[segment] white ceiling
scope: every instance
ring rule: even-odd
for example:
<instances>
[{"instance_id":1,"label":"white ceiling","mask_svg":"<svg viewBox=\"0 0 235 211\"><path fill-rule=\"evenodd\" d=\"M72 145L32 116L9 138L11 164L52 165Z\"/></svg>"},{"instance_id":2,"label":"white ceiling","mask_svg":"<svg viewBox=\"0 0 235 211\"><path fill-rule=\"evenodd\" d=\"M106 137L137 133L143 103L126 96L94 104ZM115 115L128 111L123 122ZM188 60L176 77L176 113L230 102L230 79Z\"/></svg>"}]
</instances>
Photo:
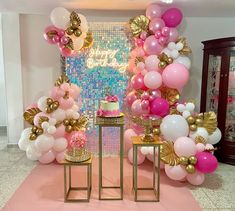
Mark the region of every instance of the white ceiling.
<instances>
[{"instance_id":1,"label":"white ceiling","mask_svg":"<svg viewBox=\"0 0 235 211\"><path fill-rule=\"evenodd\" d=\"M49 14L52 9L56 7L60 6L64 7L68 9L93 10L144 10L150 2L160 2L160 0L97 0L36 0L0 0L0 12L5 12L10 11L17 12L25 14ZM175 6L180 8L183 12L185 16L192 17L235 17L235 0L174 0L173 4L169 5L161 3L164 7L170 7Z\"/></svg>"}]
</instances>

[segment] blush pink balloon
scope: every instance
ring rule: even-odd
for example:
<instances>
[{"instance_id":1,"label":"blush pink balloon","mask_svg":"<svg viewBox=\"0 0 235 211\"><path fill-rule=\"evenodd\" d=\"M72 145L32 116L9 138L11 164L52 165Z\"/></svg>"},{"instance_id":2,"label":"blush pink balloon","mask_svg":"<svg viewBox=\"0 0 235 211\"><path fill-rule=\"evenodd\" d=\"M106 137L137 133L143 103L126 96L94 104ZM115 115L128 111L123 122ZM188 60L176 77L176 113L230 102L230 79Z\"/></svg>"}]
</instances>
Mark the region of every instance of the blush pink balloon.
<instances>
[{"instance_id":1,"label":"blush pink balloon","mask_svg":"<svg viewBox=\"0 0 235 211\"><path fill-rule=\"evenodd\" d=\"M167 87L179 89L185 86L188 81L189 77L189 72L187 68L183 65L178 63L174 63L169 65L168 65L164 70L162 74L162 78L163 82Z\"/></svg>"},{"instance_id":2,"label":"blush pink balloon","mask_svg":"<svg viewBox=\"0 0 235 211\"><path fill-rule=\"evenodd\" d=\"M39 162L44 164L48 164L54 161L55 157L55 155L53 151L51 150L45 153L39 158Z\"/></svg>"},{"instance_id":3,"label":"blush pink balloon","mask_svg":"<svg viewBox=\"0 0 235 211\"><path fill-rule=\"evenodd\" d=\"M201 143L197 143L196 146L197 152L201 152L205 150L205 145Z\"/></svg>"},{"instance_id":4,"label":"blush pink balloon","mask_svg":"<svg viewBox=\"0 0 235 211\"><path fill-rule=\"evenodd\" d=\"M138 89L145 90L146 90L146 87L144 83L144 79L143 75L139 74L135 75L134 75L131 80L131 84L133 89L138 90Z\"/></svg>"},{"instance_id":5,"label":"blush pink balloon","mask_svg":"<svg viewBox=\"0 0 235 211\"><path fill-rule=\"evenodd\" d=\"M54 100L58 100L65 95L64 89L63 91L60 87L54 86L56 87L53 87L49 93L50 97Z\"/></svg>"},{"instance_id":6,"label":"blush pink balloon","mask_svg":"<svg viewBox=\"0 0 235 211\"><path fill-rule=\"evenodd\" d=\"M26 110L34 108L38 108L38 107L37 103L33 103L31 104L28 106L27 106L25 110Z\"/></svg>"},{"instance_id":7,"label":"blush pink balloon","mask_svg":"<svg viewBox=\"0 0 235 211\"><path fill-rule=\"evenodd\" d=\"M173 166L167 165L169 164L165 164L165 170L166 174L170 179L175 180L182 180L187 174L187 173L184 167L180 165Z\"/></svg>"},{"instance_id":8,"label":"blush pink balloon","mask_svg":"<svg viewBox=\"0 0 235 211\"><path fill-rule=\"evenodd\" d=\"M195 185L197 186L202 184L203 183L205 179L205 175L202 173L198 171L196 171L196 172L192 174L188 174L186 177L187 180L190 184Z\"/></svg>"},{"instance_id":9,"label":"blush pink balloon","mask_svg":"<svg viewBox=\"0 0 235 211\"><path fill-rule=\"evenodd\" d=\"M56 128L56 131L53 135L53 136L56 140L56 138L64 137L65 133L65 127L63 124L61 125L60 126Z\"/></svg>"},{"instance_id":10,"label":"blush pink balloon","mask_svg":"<svg viewBox=\"0 0 235 211\"><path fill-rule=\"evenodd\" d=\"M203 173L212 173L216 170L218 166L218 162L216 158L212 153L208 152L200 152L196 154L197 162L195 166L195 168L199 171Z\"/></svg>"},{"instance_id":11,"label":"blush pink balloon","mask_svg":"<svg viewBox=\"0 0 235 211\"><path fill-rule=\"evenodd\" d=\"M145 69L140 72L142 76L143 75L144 76L149 72Z\"/></svg>"},{"instance_id":12,"label":"blush pink balloon","mask_svg":"<svg viewBox=\"0 0 235 211\"><path fill-rule=\"evenodd\" d=\"M164 21L167 27L175 27L179 25L181 23L183 16L182 11L177 8L171 8L167 10L166 10L162 16L162 18Z\"/></svg>"},{"instance_id":13,"label":"blush pink balloon","mask_svg":"<svg viewBox=\"0 0 235 211\"><path fill-rule=\"evenodd\" d=\"M60 163L64 160L65 151L61 152L56 154L56 160L59 164Z\"/></svg>"},{"instance_id":14,"label":"blush pink balloon","mask_svg":"<svg viewBox=\"0 0 235 211\"><path fill-rule=\"evenodd\" d=\"M138 149L137 151L137 165L139 165L143 163L145 159L145 155L143 155ZM128 159L131 164L133 164L133 148L131 148L128 153Z\"/></svg>"},{"instance_id":15,"label":"blush pink balloon","mask_svg":"<svg viewBox=\"0 0 235 211\"><path fill-rule=\"evenodd\" d=\"M160 90L153 90L152 89L151 94L154 98L161 97L161 93Z\"/></svg>"},{"instance_id":16,"label":"blush pink balloon","mask_svg":"<svg viewBox=\"0 0 235 211\"><path fill-rule=\"evenodd\" d=\"M140 69L140 71L145 69L145 63L141 62L138 62L136 66L139 71Z\"/></svg>"},{"instance_id":17,"label":"blush pink balloon","mask_svg":"<svg viewBox=\"0 0 235 211\"><path fill-rule=\"evenodd\" d=\"M71 84L70 87L69 94L73 99L77 100L80 95L81 92L81 88L74 84Z\"/></svg>"},{"instance_id":18,"label":"blush pink balloon","mask_svg":"<svg viewBox=\"0 0 235 211\"><path fill-rule=\"evenodd\" d=\"M155 71L151 71L147 73L144 77L144 82L145 86L149 88L150 89L155 89L159 88L162 84L162 79L161 74Z\"/></svg>"},{"instance_id":19,"label":"blush pink balloon","mask_svg":"<svg viewBox=\"0 0 235 211\"><path fill-rule=\"evenodd\" d=\"M131 112L132 110L133 114L139 116L144 114L148 114L149 112L149 110L143 110L141 105L141 101L142 100L138 99L134 101L131 107Z\"/></svg>"},{"instance_id":20,"label":"blush pink balloon","mask_svg":"<svg viewBox=\"0 0 235 211\"><path fill-rule=\"evenodd\" d=\"M176 41L178 38L179 34L177 29L175 28L170 28L169 31L169 36L167 42L167 43L172 42L176 42Z\"/></svg>"},{"instance_id":21,"label":"blush pink balloon","mask_svg":"<svg viewBox=\"0 0 235 211\"><path fill-rule=\"evenodd\" d=\"M136 132L135 133L139 135L143 133L144 132L144 128L141 126L135 123L132 123L131 125L132 129Z\"/></svg>"},{"instance_id":22,"label":"blush pink balloon","mask_svg":"<svg viewBox=\"0 0 235 211\"><path fill-rule=\"evenodd\" d=\"M132 105L135 100L137 100L137 96L135 91L131 91L131 92L127 94L126 98L126 102L129 107Z\"/></svg>"},{"instance_id":23,"label":"blush pink balloon","mask_svg":"<svg viewBox=\"0 0 235 211\"><path fill-rule=\"evenodd\" d=\"M145 41L144 44L144 48L145 52L149 55L159 55L163 49L163 46L160 45L154 35L149 36Z\"/></svg>"},{"instance_id":24,"label":"blush pink balloon","mask_svg":"<svg viewBox=\"0 0 235 211\"><path fill-rule=\"evenodd\" d=\"M44 32L44 36L43 34L45 40L50 44L55 44L57 43L46 34L50 31L53 31L58 34L58 30L60 30L53 25L49 25L49 26L45 28Z\"/></svg>"},{"instance_id":25,"label":"blush pink balloon","mask_svg":"<svg viewBox=\"0 0 235 211\"><path fill-rule=\"evenodd\" d=\"M149 107L150 104L148 100L142 100L141 102L141 106L143 110L148 110L149 108Z\"/></svg>"},{"instance_id":26,"label":"blush pink balloon","mask_svg":"<svg viewBox=\"0 0 235 211\"><path fill-rule=\"evenodd\" d=\"M132 137L137 136L137 135L133 129L127 129L124 133L124 140L125 152L128 152L132 147Z\"/></svg>"},{"instance_id":27,"label":"blush pink balloon","mask_svg":"<svg viewBox=\"0 0 235 211\"><path fill-rule=\"evenodd\" d=\"M62 96L59 100L60 105L60 109L61 108L65 110L70 109L74 104L74 99L70 97L68 99L64 99Z\"/></svg>"},{"instance_id":28,"label":"blush pink balloon","mask_svg":"<svg viewBox=\"0 0 235 211\"><path fill-rule=\"evenodd\" d=\"M40 117L44 116L49 118L50 116L47 114L43 112L39 112L41 113L36 114L34 117L33 121L35 126L39 127L40 126L39 123Z\"/></svg>"},{"instance_id":29,"label":"blush pink balloon","mask_svg":"<svg viewBox=\"0 0 235 211\"><path fill-rule=\"evenodd\" d=\"M155 18L151 20L149 26L149 30L153 32L154 33L155 33L163 28L165 25L164 21L160 18Z\"/></svg>"},{"instance_id":30,"label":"blush pink balloon","mask_svg":"<svg viewBox=\"0 0 235 211\"><path fill-rule=\"evenodd\" d=\"M179 139L178 137L174 143L174 148L175 152L179 157L183 156L187 157L192 156L196 154L196 145L193 139L186 137L180 137Z\"/></svg>"},{"instance_id":31,"label":"blush pink balloon","mask_svg":"<svg viewBox=\"0 0 235 211\"><path fill-rule=\"evenodd\" d=\"M155 115L163 117L167 115L168 113L169 115L169 105L168 101L162 98L157 98L153 100L150 105L150 113Z\"/></svg>"},{"instance_id":32,"label":"blush pink balloon","mask_svg":"<svg viewBox=\"0 0 235 211\"><path fill-rule=\"evenodd\" d=\"M146 12L146 16L150 19L157 18L161 17L162 11L161 12L161 7L157 4L151 4L147 7Z\"/></svg>"},{"instance_id":33,"label":"blush pink balloon","mask_svg":"<svg viewBox=\"0 0 235 211\"><path fill-rule=\"evenodd\" d=\"M141 95L141 100L148 100L150 96L148 92L143 92Z\"/></svg>"}]
</instances>

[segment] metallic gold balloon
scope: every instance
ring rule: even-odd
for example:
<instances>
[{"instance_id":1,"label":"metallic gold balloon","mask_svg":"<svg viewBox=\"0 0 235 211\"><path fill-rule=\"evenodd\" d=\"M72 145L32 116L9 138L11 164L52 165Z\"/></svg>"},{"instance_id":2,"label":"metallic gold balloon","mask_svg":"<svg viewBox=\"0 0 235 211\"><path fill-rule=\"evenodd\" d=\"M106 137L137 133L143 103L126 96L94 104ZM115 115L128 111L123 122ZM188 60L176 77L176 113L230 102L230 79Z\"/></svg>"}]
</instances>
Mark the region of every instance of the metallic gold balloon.
<instances>
[{"instance_id":1,"label":"metallic gold balloon","mask_svg":"<svg viewBox=\"0 0 235 211\"><path fill-rule=\"evenodd\" d=\"M38 128L36 131L36 134L39 135L43 134L43 129L42 128Z\"/></svg>"},{"instance_id":2,"label":"metallic gold balloon","mask_svg":"<svg viewBox=\"0 0 235 211\"><path fill-rule=\"evenodd\" d=\"M169 64L173 63L173 59L170 57L168 57L167 62Z\"/></svg>"},{"instance_id":3,"label":"metallic gold balloon","mask_svg":"<svg viewBox=\"0 0 235 211\"><path fill-rule=\"evenodd\" d=\"M58 107L58 105L53 102L50 106L52 110L56 110Z\"/></svg>"},{"instance_id":4,"label":"metallic gold balloon","mask_svg":"<svg viewBox=\"0 0 235 211\"><path fill-rule=\"evenodd\" d=\"M80 25L78 21L77 20L73 20L71 23L71 27L74 29L77 29Z\"/></svg>"},{"instance_id":5,"label":"metallic gold balloon","mask_svg":"<svg viewBox=\"0 0 235 211\"><path fill-rule=\"evenodd\" d=\"M72 35L74 32L73 28L72 27L68 27L66 30L66 32L68 35Z\"/></svg>"},{"instance_id":6,"label":"metallic gold balloon","mask_svg":"<svg viewBox=\"0 0 235 211\"><path fill-rule=\"evenodd\" d=\"M59 102L58 101L54 101L54 104L58 106L59 108Z\"/></svg>"},{"instance_id":7,"label":"metallic gold balloon","mask_svg":"<svg viewBox=\"0 0 235 211\"><path fill-rule=\"evenodd\" d=\"M52 111L50 107L46 107L45 111L47 112L45 113L51 113Z\"/></svg>"},{"instance_id":8,"label":"metallic gold balloon","mask_svg":"<svg viewBox=\"0 0 235 211\"><path fill-rule=\"evenodd\" d=\"M191 124L195 123L195 118L193 116L189 116L187 119L187 121L190 125Z\"/></svg>"},{"instance_id":9,"label":"metallic gold balloon","mask_svg":"<svg viewBox=\"0 0 235 211\"><path fill-rule=\"evenodd\" d=\"M65 119L63 122L65 126L68 126L70 123L68 119Z\"/></svg>"},{"instance_id":10,"label":"metallic gold balloon","mask_svg":"<svg viewBox=\"0 0 235 211\"><path fill-rule=\"evenodd\" d=\"M198 127L203 126L203 120L199 118L197 118L195 122L197 126L200 126Z\"/></svg>"},{"instance_id":11,"label":"metallic gold balloon","mask_svg":"<svg viewBox=\"0 0 235 211\"><path fill-rule=\"evenodd\" d=\"M191 125L190 126L190 130L192 131L196 131L197 129L197 125L193 124Z\"/></svg>"},{"instance_id":12,"label":"metallic gold balloon","mask_svg":"<svg viewBox=\"0 0 235 211\"><path fill-rule=\"evenodd\" d=\"M153 135L160 135L160 129L158 128L154 128L153 131Z\"/></svg>"},{"instance_id":13,"label":"metallic gold balloon","mask_svg":"<svg viewBox=\"0 0 235 211\"><path fill-rule=\"evenodd\" d=\"M70 121L70 125L74 126L77 122L75 119L70 119L69 123Z\"/></svg>"},{"instance_id":14,"label":"metallic gold balloon","mask_svg":"<svg viewBox=\"0 0 235 211\"><path fill-rule=\"evenodd\" d=\"M160 61L158 65L160 67L158 68L164 69L166 66L166 62L162 61Z\"/></svg>"},{"instance_id":15,"label":"metallic gold balloon","mask_svg":"<svg viewBox=\"0 0 235 211\"><path fill-rule=\"evenodd\" d=\"M49 105L53 103L53 99L49 98L47 98L47 105Z\"/></svg>"},{"instance_id":16,"label":"metallic gold balloon","mask_svg":"<svg viewBox=\"0 0 235 211\"><path fill-rule=\"evenodd\" d=\"M186 171L191 174L195 173L195 169L194 165L189 164L189 165L186 166Z\"/></svg>"},{"instance_id":17,"label":"metallic gold balloon","mask_svg":"<svg viewBox=\"0 0 235 211\"><path fill-rule=\"evenodd\" d=\"M35 133L31 133L29 139L32 140L36 140L37 136Z\"/></svg>"},{"instance_id":18,"label":"metallic gold balloon","mask_svg":"<svg viewBox=\"0 0 235 211\"><path fill-rule=\"evenodd\" d=\"M66 132L70 133L72 131L73 127L70 125L69 125L65 127Z\"/></svg>"},{"instance_id":19,"label":"metallic gold balloon","mask_svg":"<svg viewBox=\"0 0 235 211\"><path fill-rule=\"evenodd\" d=\"M181 157L180 158L180 164L185 166L188 165L188 158L183 156Z\"/></svg>"},{"instance_id":20,"label":"metallic gold balloon","mask_svg":"<svg viewBox=\"0 0 235 211\"><path fill-rule=\"evenodd\" d=\"M79 29L77 29L74 31L74 35L77 37L80 37L82 33L83 32Z\"/></svg>"},{"instance_id":21,"label":"metallic gold balloon","mask_svg":"<svg viewBox=\"0 0 235 211\"><path fill-rule=\"evenodd\" d=\"M35 126L34 125L31 129L32 133L35 133L37 131L37 127Z\"/></svg>"},{"instance_id":22,"label":"metallic gold balloon","mask_svg":"<svg viewBox=\"0 0 235 211\"><path fill-rule=\"evenodd\" d=\"M197 162L197 158L194 156L190 156L188 159L190 164L195 165Z\"/></svg>"}]
</instances>

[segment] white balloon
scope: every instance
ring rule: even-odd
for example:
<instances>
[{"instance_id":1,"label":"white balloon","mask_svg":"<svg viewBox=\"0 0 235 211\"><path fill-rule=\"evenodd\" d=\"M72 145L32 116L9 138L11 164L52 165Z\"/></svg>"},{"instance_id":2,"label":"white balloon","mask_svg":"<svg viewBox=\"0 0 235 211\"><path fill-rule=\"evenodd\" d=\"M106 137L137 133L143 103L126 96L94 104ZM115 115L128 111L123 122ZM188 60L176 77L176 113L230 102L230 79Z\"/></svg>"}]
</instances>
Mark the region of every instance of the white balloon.
<instances>
[{"instance_id":1,"label":"white balloon","mask_svg":"<svg viewBox=\"0 0 235 211\"><path fill-rule=\"evenodd\" d=\"M63 121L66 117L65 111L62 109L59 108L56 110L51 114L52 118L56 119L58 121Z\"/></svg>"},{"instance_id":2,"label":"white balloon","mask_svg":"<svg viewBox=\"0 0 235 211\"><path fill-rule=\"evenodd\" d=\"M43 134L39 136L38 136L36 140L35 141L35 146L37 147L38 151L43 152L41 153L49 151L53 146L54 145L54 141L55 141L53 137L54 136L48 135Z\"/></svg>"},{"instance_id":3,"label":"white balloon","mask_svg":"<svg viewBox=\"0 0 235 211\"><path fill-rule=\"evenodd\" d=\"M48 127L47 132L50 134L54 134L56 131L56 127L53 125L52 125Z\"/></svg>"},{"instance_id":4,"label":"white balloon","mask_svg":"<svg viewBox=\"0 0 235 211\"><path fill-rule=\"evenodd\" d=\"M204 127L198 127L196 131L194 132L190 132L189 136L193 139L194 139L194 141L197 136L201 136L206 140L208 140L209 135L207 131Z\"/></svg>"},{"instance_id":5,"label":"white balloon","mask_svg":"<svg viewBox=\"0 0 235 211\"><path fill-rule=\"evenodd\" d=\"M187 103L186 105L186 108L188 111L193 112L195 108L195 104L190 102L191 103Z\"/></svg>"},{"instance_id":6,"label":"white balloon","mask_svg":"<svg viewBox=\"0 0 235 211\"><path fill-rule=\"evenodd\" d=\"M180 56L174 60L174 63L179 63L183 65L188 69L192 68L191 67L191 61L188 57L184 56Z\"/></svg>"},{"instance_id":7,"label":"white balloon","mask_svg":"<svg viewBox=\"0 0 235 211\"><path fill-rule=\"evenodd\" d=\"M168 116L164 117L160 126L160 130L165 140L174 141L178 138L184 136L188 136L189 132L189 127L187 121L180 115L166 115Z\"/></svg>"},{"instance_id":8,"label":"white balloon","mask_svg":"<svg viewBox=\"0 0 235 211\"><path fill-rule=\"evenodd\" d=\"M32 144L29 144L26 150L26 154L27 158L34 161L40 159L38 158L42 155L38 150L35 145L35 143L30 143Z\"/></svg>"},{"instance_id":9,"label":"white balloon","mask_svg":"<svg viewBox=\"0 0 235 211\"><path fill-rule=\"evenodd\" d=\"M29 128L27 128L22 131L21 136L23 138L28 138L31 132L31 127Z\"/></svg>"},{"instance_id":10,"label":"white balloon","mask_svg":"<svg viewBox=\"0 0 235 211\"><path fill-rule=\"evenodd\" d=\"M78 105L74 104L72 108L71 109L75 111L79 111L79 109Z\"/></svg>"},{"instance_id":11,"label":"white balloon","mask_svg":"<svg viewBox=\"0 0 235 211\"><path fill-rule=\"evenodd\" d=\"M178 51L182 50L184 46L183 43L179 42L178 42L175 47Z\"/></svg>"},{"instance_id":12,"label":"white balloon","mask_svg":"<svg viewBox=\"0 0 235 211\"><path fill-rule=\"evenodd\" d=\"M64 8L62 7L57 7L53 9L50 15L51 22L52 22L55 27L56 25L56 27L61 29L65 29L69 26L70 16L70 12Z\"/></svg>"},{"instance_id":13,"label":"white balloon","mask_svg":"<svg viewBox=\"0 0 235 211\"><path fill-rule=\"evenodd\" d=\"M61 152L65 150L66 149L68 144L66 139L62 137L61 138L57 138L54 143L53 150L58 151L56 152Z\"/></svg>"},{"instance_id":14,"label":"white balloon","mask_svg":"<svg viewBox=\"0 0 235 211\"><path fill-rule=\"evenodd\" d=\"M66 118L72 118L72 116L74 112L74 110L72 109L68 109L64 112L66 113Z\"/></svg>"},{"instance_id":15,"label":"white balloon","mask_svg":"<svg viewBox=\"0 0 235 211\"><path fill-rule=\"evenodd\" d=\"M87 20L85 16L81 14L78 14L79 17L81 21L81 24L88 24Z\"/></svg>"},{"instance_id":16,"label":"white balloon","mask_svg":"<svg viewBox=\"0 0 235 211\"><path fill-rule=\"evenodd\" d=\"M27 148L30 143L30 142L29 138L25 137L21 137L18 143L18 145L21 150L26 151Z\"/></svg>"},{"instance_id":17,"label":"white balloon","mask_svg":"<svg viewBox=\"0 0 235 211\"><path fill-rule=\"evenodd\" d=\"M192 114L187 110L185 111L183 111L182 116L186 119Z\"/></svg>"},{"instance_id":18,"label":"white balloon","mask_svg":"<svg viewBox=\"0 0 235 211\"><path fill-rule=\"evenodd\" d=\"M170 42L167 47L169 48L167 49L174 50L176 49L176 44L174 42Z\"/></svg>"},{"instance_id":19,"label":"white balloon","mask_svg":"<svg viewBox=\"0 0 235 211\"><path fill-rule=\"evenodd\" d=\"M178 111L182 113L182 112L186 110L186 108L184 104L178 104L177 107L176 107Z\"/></svg>"},{"instance_id":20,"label":"white balloon","mask_svg":"<svg viewBox=\"0 0 235 211\"><path fill-rule=\"evenodd\" d=\"M81 115L77 112L74 112L72 116L73 119L78 119L80 116Z\"/></svg>"},{"instance_id":21,"label":"white balloon","mask_svg":"<svg viewBox=\"0 0 235 211\"><path fill-rule=\"evenodd\" d=\"M149 151L148 147L141 147L141 150L140 150L143 155L147 155L149 152Z\"/></svg>"},{"instance_id":22,"label":"white balloon","mask_svg":"<svg viewBox=\"0 0 235 211\"><path fill-rule=\"evenodd\" d=\"M46 121L44 121L41 125L44 130L48 130L46 129L51 125Z\"/></svg>"},{"instance_id":23,"label":"white balloon","mask_svg":"<svg viewBox=\"0 0 235 211\"><path fill-rule=\"evenodd\" d=\"M51 118L49 120L50 125L55 125L57 121L55 120L57 119Z\"/></svg>"},{"instance_id":24,"label":"white balloon","mask_svg":"<svg viewBox=\"0 0 235 211\"><path fill-rule=\"evenodd\" d=\"M145 69L147 69L149 71L154 71L158 69L158 65L159 61L158 57L155 55L152 55L148 56L145 60Z\"/></svg>"},{"instance_id":25,"label":"white balloon","mask_svg":"<svg viewBox=\"0 0 235 211\"><path fill-rule=\"evenodd\" d=\"M87 33L85 32L81 32L83 33L79 36L84 39L85 39L87 35Z\"/></svg>"},{"instance_id":26,"label":"white balloon","mask_svg":"<svg viewBox=\"0 0 235 211\"><path fill-rule=\"evenodd\" d=\"M75 51L79 51L83 46L84 42L84 39L79 37L71 39L73 40L73 46Z\"/></svg>"},{"instance_id":27,"label":"white balloon","mask_svg":"<svg viewBox=\"0 0 235 211\"><path fill-rule=\"evenodd\" d=\"M222 136L221 132L219 128L218 128L210 135L209 135L208 139L208 143L213 144L213 145L219 142Z\"/></svg>"},{"instance_id":28,"label":"white balloon","mask_svg":"<svg viewBox=\"0 0 235 211\"><path fill-rule=\"evenodd\" d=\"M38 107L41 111L46 112L46 110L45 110L47 106L47 98L49 97L43 96L40 98L39 99L37 103Z\"/></svg>"},{"instance_id":29,"label":"white balloon","mask_svg":"<svg viewBox=\"0 0 235 211\"><path fill-rule=\"evenodd\" d=\"M88 26L88 24L82 23L81 22L80 28L83 33L87 33L89 29ZM81 37L81 36L80 35L80 37Z\"/></svg>"},{"instance_id":30,"label":"white balloon","mask_svg":"<svg viewBox=\"0 0 235 211\"><path fill-rule=\"evenodd\" d=\"M175 59L179 57L179 52L175 49L171 51L171 57Z\"/></svg>"},{"instance_id":31,"label":"white balloon","mask_svg":"<svg viewBox=\"0 0 235 211\"><path fill-rule=\"evenodd\" d=\"M167 49L169 48L164 48L166 49L163 49L162 53L164 53L168 56L171 56L171 50Z\"/></svg>"}]
</instances>

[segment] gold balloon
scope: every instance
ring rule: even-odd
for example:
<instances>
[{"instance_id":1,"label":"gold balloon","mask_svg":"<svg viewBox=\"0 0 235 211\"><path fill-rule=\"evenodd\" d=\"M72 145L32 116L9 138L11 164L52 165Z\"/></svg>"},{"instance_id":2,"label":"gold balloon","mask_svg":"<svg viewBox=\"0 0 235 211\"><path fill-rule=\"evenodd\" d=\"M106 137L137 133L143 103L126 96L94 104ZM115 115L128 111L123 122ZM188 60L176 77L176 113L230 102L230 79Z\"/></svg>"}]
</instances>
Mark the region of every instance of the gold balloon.
<instances>
[{"instance_id":1,"label":"gold balloon","mask_svg":"<svg viewBox=\"0 0 235 211\"><path fill-rule=\"evenodd\" d=\"M69 123L70 121L70 125L74 126L77 122L75 119L70 119Z\"/></svg>"},{"instance_id":2,"label":"gold balloon","mask_svg":"<svg viewBox=\"0 0 235 211\"><path fill-rule=\"evenodd\" d=\"M33 134L34 133L37 131L37 127L35 126L33 126L31 130Z\"/></svg>"},{"instance_id":3,"label":"gold balloon","mask_svg":"<svg viewBox=\"0 0 235 211\"><path fill-rule=\"evenodd\" d=\"M187 121L190 125L191 124L195 123L195 118L193 116L189 116L187 119Z\"/></svg>"},{"instance_id":4,"label":"gold balloon","mask_svg":"<svg viewBox=\"0 0 235 211\"><path fill-rule=\"evenodd\" d=\"M47 112L45 113L51 113L52 111L50 107L46 107L45 111Z\"/></svg>"},{"instance_id":5,"label":"gold balloon","mask_svg":"<svg viewBox=\"0 0 235 211\"><path fill-rule=\"evenodd\" d=\"M166 66L166 62L162 61L160 61L158 65L159 65L159 68L164 69Z\"/></svg>"},{"instance_id":6,"label":"gold balloon","mask_svg":"<svg viewBox=\"0 0 235 211\"><path fill-rule=\"evenodd\" d=\"M73 127L70 125L69 125L65 127L66 132L70 133L72 131Z\"/></svg>"},{"instance_id":7,"label":"gold balloon","mask_svg":"<svg viewBox=\"0 0 235 211\"><path fill-rule=\"evenodd\" d=\"M36 140L37 136L35 133L31 133L29 139L32 140Z\"/></svg>"},{"instance_id":8,"label":"gold balloon","mask_svg":"<svg viewBox=\"0 0 235 211\"><path fill-rule=\"evenodd\" d=\"M203 126L203 120L199 118L197 118L195 122L197 126L200 126L198 127Z\"/></svg>"},{"instance_id":9,"label":"gold balloon","mask_svg":"<svg viewBox=\"0 0 235 211\"><path fill-rule=\"evenodd\" d=\"M160 129L158 128L154 128L153 131L153 135L160 135Z\"/></svg>"},{"instance_id":10,"label":"gold balloon","mask_svg":"<svg viewBox=\"0 0 235 211\"><path fill-rule=\"evenodd\" d=\"M65 119L63 122L65 126L68 126L70 123L68 119Z\"/></svg>"},{"instance_id":11,"label":"gold balloon","mask_svg":"<svg viewBox=\"0 0 235 211\"><path fill-rule=\"evenodd\" d=\"M71 23L71 27L74 29L77 29L80 25L78 21L77 20L73 20Z\"/></svg>"},{"instance_id":12,"label":"gold balloon","mask_svg":"<svg viewBox=\"0 0 235 211\"><path fill-rule=\"evenodd\" d=\"M74 32L73 28L72 27L68 27L66 30L66 32L68 35L72 35Z\"/></svg>"},{"instance_id":13,"label":"gold balloon","mask_svg":"<svg viewBox=\"0 0 235 211\"><path fill-rule=\"evenodd\" d=\"M83 32L79 29L77 29L74 31L74 35L77 37L80 37L82 33Z\"/></svg>"},{"instance_id":14,"label":"gold balloon","mask_svg":"<svg viewBox=\"0 0 235 211\"><path fill-rule=\"evenodd\" d=\"M36 131L37 136L38 135L41 135L43 133L43 129L42 128L38 128Z\"/></svg>"},{"instance_id":15,"label":"gold balloon","mask_svg":"<svg viewBox=\"0 0 235 211\"><path fill-rule=\"evenodd\" d=\"M192 131L196 131L197 129L197 125L193 124L191 125L190 126L190 130Z\"/></svg>"},{"instance_id":16,"label":"gold balloon","mask_svg":"<svg viewBox=\"0 0 235 211\"><path fill-rule=\"evenodd\" d=\"M189 165L186 166L186 171L191 174L195 173L195 169L194 165L189 164Z\"/></svg>"},{"instance_id":17,"label":"gold balloon","mask_svg":"<svg viewBox=\"0 0 235 211\"><path fill-rule=\"evenodd\" d=\"M47 98L47 105L49 105L53 103L53 99L49 98Z\"/></svg>"},{"instance_id":18,"label":"gold balloon","mask_svg":"<svg viewBox=\"0 0 235 211\"><path fill-rule=\"evenodd\" d=\"M190 164L191 164L195 165L197 162L197 158L194 156L190 156L188 159Z\"/></svg>"},{"instance_id":19,"label":"gold balloon","mask_svg":"<svg viewBox=\"0 0 235 211\"><path fill-rule=\"evenodd\" d=\"M59 108L59 102L58 101L54 101L54 104L58 106Z\"/></svg>"},{"instance_id":20,"label":"gold balloon","mask_svg":"<svg viewBox=\"0 0 235 211\"><path fill-rule=\"evenodd\" d=\"M188 158L183 156L181 157L180 158L180 164L185 166L188 165Z\"/></svg>"},{"instance_id":21,"label":"gold balloon","mask_svg":"<svg viewBox=\"0 0 235 211\"><path fill-rule=\"evenodd\" d=\"M173 59L170 57L168 57L167 62L169 64L173 63Z\"/></svg>"},{"instance_id":22,"label":"gold balloon","mask_svg":"<svg viewBox=\"0 0 235 211\"><path fill-rule=\"evenodd\" d=\"M50 106L52 110L56 110L58 107L58 105L54 103L53 102Z\"/></svg>"}]
</instances>

